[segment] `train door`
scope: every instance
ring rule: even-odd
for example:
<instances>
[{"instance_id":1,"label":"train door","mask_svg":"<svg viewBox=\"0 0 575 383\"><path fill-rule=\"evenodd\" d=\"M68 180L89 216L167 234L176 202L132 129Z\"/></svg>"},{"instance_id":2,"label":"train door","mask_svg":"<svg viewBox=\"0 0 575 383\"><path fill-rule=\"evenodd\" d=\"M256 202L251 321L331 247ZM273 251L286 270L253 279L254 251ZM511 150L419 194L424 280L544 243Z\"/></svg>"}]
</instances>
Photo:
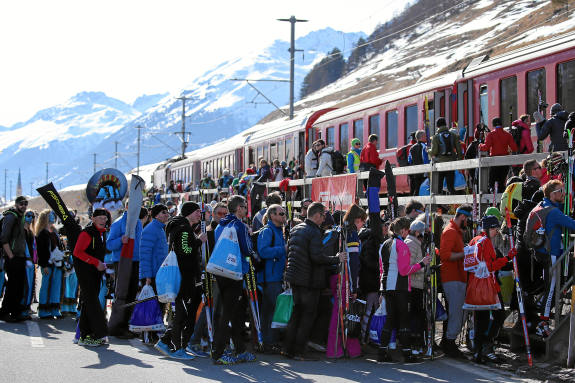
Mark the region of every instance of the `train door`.
<instances>
[{"instance_id":1,"label":"train door","mask_svg":"<svg viewBox=\"0 0 575 383\"><path fill-rule=\"evenodd\" d=\"M473 137L474 132L473 121L473 99L472 95L473 91L473 80L470 79L466 82L462 82L457 84L457 121L459 128L463 127L466 128L466 142L469 137Z\"/></svg>"},{"instance_id":2,"label":"train door","mask_svg":"<svg viewBox=\"0 0 575 383\"><path fill-rule=\"evenodd\" d=\"M436 130L436 119L440 117L446 117L445 102L445 94L443 90L438 92L434 92L433 106L434 116L435 119L431 121L431 125L433 134L435 134Z\"/></svg>"},{"instance_id":3,"label":"train door","mask_svg":"<svg viewBox=\"0 0 575 383\"><path fill-rule=\"evenodd\" d=\"M302 164L304 163L304 159L306 152L305 147L306 149L305 140L305 132L299 132L298 134L298 138L297 151L298 149L297 158L299 159L299 163ZM311 148L311 144L314 140L312 138L309 144L309 148ZM286 150L287 152L287 147Z\"/></svg>"}]
</instances>

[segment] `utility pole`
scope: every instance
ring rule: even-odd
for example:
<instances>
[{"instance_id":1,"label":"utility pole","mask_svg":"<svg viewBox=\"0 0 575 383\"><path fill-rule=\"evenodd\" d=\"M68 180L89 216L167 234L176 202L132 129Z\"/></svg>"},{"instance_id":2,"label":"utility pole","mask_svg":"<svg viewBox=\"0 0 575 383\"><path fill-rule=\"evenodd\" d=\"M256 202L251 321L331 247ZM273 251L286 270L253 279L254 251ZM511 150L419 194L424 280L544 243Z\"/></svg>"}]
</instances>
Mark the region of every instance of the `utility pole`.
<instances>
[{"instance_id":1,"label":"utility pole","mask_svg":"<svg viewBox=\"0 0 575 383\"><path fill-rule=\"evenodd\" d=\"M118 141L115 141L115 153L114 160L115 158L114 167L116 170L118 167L117 163L118 161Z\"/></svg>"},{"instance_id":2,"label":"utility pole","mask_svg":"<svg viewBox=\"0 0 575 383\"><path fill-rule=\"evenodd\" d=\"M144 128L140 125L136 126L136 128L138 130L137 143L137 162L136 175L140 176L139 175L140 161L140 153L141 133L141 129L143 129Z\"/></svg>"},{"instance_id":3,"label":"utility pole","mask_svg":"<svg viewBox=\"0 0 575 383\"><path fill-rule=\"evenodd\" d=\"M12 180L8 181L10 182L10 189L9 191L10 195L10 202L12 199Z\"/></svg>"},{"instance_id":4,"label":"utility pole","mask_svg":"<svg viewBox=\"0 0 575 383\"><path fill-rule=\"evenodd\" d=\"M185 151L187 147L188 142L187 141L185 123L185 108L186 100L190 100L192 98L188 98L183 95L182 96L177 98L178 100L182 100L182 123L181 132L175 134L180 134L181 136L180 138L182 142L181 149L181 158L184 159L185 157Z\"/></svg>"},{"instance_id":5,"label":"utility pole","mask_svg":"<svg viewBox=\"0 0 575 383\"><path fill-rule=\"evenodd\" d=\"M95 153L93 153L93 173L96 173L96 158L97 154Z\"/></svg>"},{"instance_id":6,"label":"utility pole","mask_svg":"<svg viewBox=\"0 0 575 383\"><path fill-rule=\"evenodd\" d=\"M48 184L48 179L49 169L48 171L49 167L49 162L46 162L46 172L45 183Z\"/></svg>"},{"instance_id":7,"label":"utility pole","mask_svg":"<svg viewBox=\"0 0 575 383\"><path fill-rule=\"evenodd\" d=\"M30 182L30 196L34 195L33 194L33 182Z\"/></svg>"},{"instance_id":8,"label":"utility pole","mask_svg":"<svg viewBox=\"0 0 575 383\"><path fill-rule=\"evenodd\" d=\"M4 197L6 203L8 201L7 196L7 170L9 170L5 168L4 186Z\"/></svg>"},{"instance_id":9,"label":"utility pole","mask_svg":"<svg viewBox=\"0 0 575 383\"><path fill-rule=\"evenodd\" d=\"M298 19L294 16L292 16L288 19L276 19L279 21L285 21L290 22L291 26L291 42L289 51L290 53L290 102L289 115L290 121L294 116L294 76L295 52L298 51L303 51L301 50L295 50L295 22L308 22L308 20Z\"/></svg>"}]
</instances>

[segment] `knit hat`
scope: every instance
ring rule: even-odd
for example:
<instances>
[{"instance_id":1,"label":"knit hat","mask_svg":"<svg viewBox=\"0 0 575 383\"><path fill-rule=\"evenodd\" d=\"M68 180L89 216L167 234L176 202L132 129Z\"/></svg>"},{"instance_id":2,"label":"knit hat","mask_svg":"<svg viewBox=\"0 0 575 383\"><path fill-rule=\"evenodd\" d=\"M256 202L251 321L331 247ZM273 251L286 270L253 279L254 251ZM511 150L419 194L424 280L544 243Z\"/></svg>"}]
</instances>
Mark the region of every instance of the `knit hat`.
<instances>
[{"instance_id":1,"label":"knit hat","mask_svg":"<svg viewBox=\"0 0 575 383\"><path fill-rule=\"evenodd\" d=\"M103 216L108 216L107 210L103 208L97 208L93 211L92 216L92 217Z\"/></svg>"},{"instance_id":2,"label":"knit hat","mask_svg":"<svg viewBox=\"0 0 575 383\"><path fill-rule=\"evenodd\" d=\"M495 216L489 215L483 217L482 222L482 227L485 232L489 229L494 228L499 228L500 225L498 220Z\"/></svg>"},{"instance_id":3,"label":"knit hat","mask_svg":"<svg viewBox=\"0 0 575 383\"><path fill-rule=\"evenodd\" d=\"M425 230L425 223L421 221L415 220L410 224L410 228L409 231L412 232L424 232Z\"/></svg>"},{"instance_id":4,"label":"knit hat","mask_svg":"<svg viewBox=\"0 0 575 383\"><path fill-rule=\"evenodd\" d=\"M186 217L193 213L195 211L201 208L200 207L197 203L191 201L187 201L182 205L181 210L181 216Z\"/></svg>"},{"instance_id":5,"label":"knit hat","mask_svg":"<svg viewBox=\"0 0 575 383\"><path fill-rule=\"evenodd\" d=\"M15 204L19 204L18 203L27 201L26 197L22 196L18 196L15 200Z\"/></svg>"},{"instance_id":6,"label":"knit hat","mask_svg":"<svg viewBox=\"0 0 575 383\"><path fill-rule=\"evenodd\" d=\"M556 103L552 105L550 111L552 116L563 110L563 108L560 103Z\"/></svg>"},{"instance_id":7,"label":"knit hat","mask_svg":"<svg viewBox=\"0 0 575 383\"><path fill-rule=\"evenodd\" d=\"M492 125L495 127L500 127L502 126L502 122L501 118L497 117L494 117L492 121Z\"/></svg>"},{"instance_id":8,"label":"knit hat","mask_svg":"<svg viewBox=\"0 0 575 383\"><path fill-rule=\"evenodd\" d=\"M168 210L167 206L166 206L162 204L155 204L151 209L151 214L152 218L154 218L160 213L165 210L167 211Z\"/></svg>"},{"instance_id":9,"label":"knit hat","mask_svg":"<svg viewBox=\"0 0 575 383\"><path fill-rule=\"evenodd\" d=\"M441 117L436 120L436 127L440 127L447 126L447 124L445 118Z\"/></svg>"},{"instance_id":10,"label":"knit hat","mask_svg":"<svg viewBox=\"0 0 575 383\"><path fill-rule=\"evenodd\" d=\"M500 221L501 221L503 217L502 216L499 210L495 207L491 206L485 212L484 217L489 216L495 216L499 222Z\"/></svg>"},{"instance_id":11,"label":"knit hat","mask_svg":"<svg viewBox=\"0 0 575 383\"><path fill-rule=\"evenodd\" d=\"M362 144L361 143L360 139L356 138L353 138L351 141L351 146L354 147L356 143Z\"/></svg>"}]
</instances>

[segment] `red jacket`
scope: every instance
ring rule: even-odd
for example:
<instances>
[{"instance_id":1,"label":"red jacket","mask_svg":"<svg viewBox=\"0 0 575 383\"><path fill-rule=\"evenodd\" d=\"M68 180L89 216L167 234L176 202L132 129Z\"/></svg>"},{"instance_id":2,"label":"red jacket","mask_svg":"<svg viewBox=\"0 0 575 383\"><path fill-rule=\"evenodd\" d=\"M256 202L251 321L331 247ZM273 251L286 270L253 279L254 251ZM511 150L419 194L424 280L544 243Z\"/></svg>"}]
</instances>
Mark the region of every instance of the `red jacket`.
<instances>
[{"instance_id":1,"label":"red jacket","mask_svg":"<svg viewBox=\"0 0 575 383\"><path fill-rule=\"evenodd\" d=\"M360 163L367 163L372 164L379 168L383 161L379 158L379 154L377 150L376 145L370 142L368 142L364 147L361 152L360 157Z\"/></svg>"},{"instance_id":2,"label":"red jacket","mask_svg":"<svg viewBox=\"0 0 575 383\"><path fill-rule=\"evenodd\" d=\"M463 259L459 259L454 261L450 260L451 256L451 253L459 253L464 251L463 235L460 227L451 219L449 223L442 232L441 238L440 255L441 263L440 270L442 283L453 281L466 282L467 280L467 273L463 267Z\"/></svg>"},{"instance_id":3,"label":"red jacket","mask_svg":"<svg viewBox=\"0 0 575 383\"><path fill-rule=\"evenodd\" d=\"M519 154L528 154L533 152L534 148L533 143L531 139L531 133L530 126L524 122L520 119L513 121L512 126L519 126L523 127L521 139L519 146Z\"/></svg>"},{"instance_id":4,"label":"red jacket","mask_svg":"<svg viewBox=\"0 0 575 383\"><path fill-rule=\"evenodd\" d=\"M518 152L518 149L512 135L504 130L502 127L496 127L494 130L488 133L485 144L480 144L480 151L489 151L491 156L502 156L509 155L509 152Z\"/></svg>"},{"instance_id":5,"label":"red jacket","mask_svg":"<svg viewBox=\"0 0 575 383\"><path fill-rule=\"evenodd\" d=\"M486 237L483 241L477 245L478 247L477 258L481 261L485 261L487 267L490 272L498 271L503 267L509 262L509 258L506 257L498 258L497 259L494 247L490 240L486 235L486 233L482 233L482 234L472 239L469 244L471 246L477 244L478 241L484 237ZM495 283L496 288L498 293L501 291L499 284ZM474 278L476 276L472 273L470 273L470 278Z\"/></svg>"}]
</instances>

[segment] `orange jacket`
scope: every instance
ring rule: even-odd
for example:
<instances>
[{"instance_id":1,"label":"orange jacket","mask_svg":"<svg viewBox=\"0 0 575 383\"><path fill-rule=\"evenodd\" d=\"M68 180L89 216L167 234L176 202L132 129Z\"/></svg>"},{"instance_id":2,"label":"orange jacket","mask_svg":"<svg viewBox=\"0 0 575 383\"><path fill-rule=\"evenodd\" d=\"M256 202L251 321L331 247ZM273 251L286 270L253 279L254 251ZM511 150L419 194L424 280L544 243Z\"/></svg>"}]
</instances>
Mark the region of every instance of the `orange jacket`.
<instances>
[{"instance_id":1,"label":"orange jacket","mask_svg":"<svg viewBox=\"0 0 575 383\"><path fill-rule=\"evenodd\" d=\"M440 255L441 265L440 269L441 273L441 279L442 283L453 281L467 282L467 273L463 267L463 258L454 261L450 260L451 254L463 252L464 248L462 229L451 219L448 225L444 229L441 236L441 240Z\"/></svg>"}]
</instances>

